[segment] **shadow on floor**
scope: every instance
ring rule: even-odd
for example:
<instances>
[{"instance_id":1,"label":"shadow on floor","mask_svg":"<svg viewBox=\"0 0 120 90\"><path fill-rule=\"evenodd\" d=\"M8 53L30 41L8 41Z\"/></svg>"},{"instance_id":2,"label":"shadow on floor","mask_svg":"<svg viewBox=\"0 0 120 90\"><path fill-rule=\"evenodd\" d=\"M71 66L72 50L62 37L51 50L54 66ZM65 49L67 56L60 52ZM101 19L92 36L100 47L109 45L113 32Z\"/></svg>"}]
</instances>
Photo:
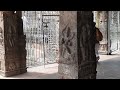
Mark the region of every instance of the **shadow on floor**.
<instances>
[{"instance_id":1,"label":"shadow on floor","mask_svg":"<svg viewBox=\"0 0 120 90\"><path fill-rule=\"evenodd\" d=\"M58 79L58 64L56 63L52 64L50 64L45 66L44 68L44 66L40 66L29 68L27 68L27 73L24 73L22 74L9 77L6 77L0 76L0 79Z\"/></svg>"},{"instance_id":2,"label":"shadow on floor","mask_svg":"<svg viewBox=\"0 0 120 90\"><path fill-rule=\"evenodd\" d=\"M28 72L26 73L14 76L8 77L2 77L2 75L0 79L58 79L58 73L54 73L48 74L44 73L32 72Z\"/></svg>"},{"instance_id":3,"label":"shadow on floor","mask_svg":"<svg viewBox=\"0 0 120 90\"><path fill-rule=\"evenodd\" d=\"M120 56L118 57L116 57L108 59L101 61L98 62L97 67L97 79L120 79Z\"/></svg>"}]
</instances>

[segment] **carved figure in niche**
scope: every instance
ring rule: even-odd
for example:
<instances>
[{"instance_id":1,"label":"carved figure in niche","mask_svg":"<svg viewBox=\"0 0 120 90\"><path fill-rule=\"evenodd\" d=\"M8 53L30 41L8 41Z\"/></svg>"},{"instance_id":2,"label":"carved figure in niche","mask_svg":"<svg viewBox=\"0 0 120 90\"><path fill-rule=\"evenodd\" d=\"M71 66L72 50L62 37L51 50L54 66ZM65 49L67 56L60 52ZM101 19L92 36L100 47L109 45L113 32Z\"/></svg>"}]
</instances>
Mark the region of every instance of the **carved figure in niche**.
<instances>
[{"instance_id":1,"label":"carved figure in niche","mask_svg":"<svg viewBox=\"0 0 120 90\"><path fill-rule=\"evenodd\" d=\"M14 47L15 46L14 43L15 45L15 40L13 39L15 39L13 35L14 34L9 34L8 39L8 40L10 47Z\"/></svg>"},{"instance_id":2,"label":"carved figure in niche","mask_svg":"<svg viewBox=\"0 0 120 90\"><path fill-rule=\"evenodd\" d=\"M75 55L72 53L71 48L73 45L72 39L74 38L75 34L74 32L71 32L71 29L67 24L64 29L62 31L62 38L60 44L61 42L61 55L64 59L65 58L65 54L69 54L70 56L74 58ZM70 57L66 58L69 59L70 59Z\"/></svg>"},{"instance_id":3,"label":"carved figure in niche","mask_svg":"<svg viewBox=\"0 0 120 90\"><path fill-rule=\"evenodd\" d=\"M10 63L8 63L8 70L11 71L15 70L16 68L16 63L14 62Z\"/></svg>"},{"instance_id":4,"label":"carved figure in niche","mask_svg":"<svg viewBox=\"0 0 120 90\"><path fill-rule=\"evenodd\" d=\"M16 35L16 17L17 16L13 15L7 19L8 27L8 36L7 34L8 42L10 47L14 47L15 45L15 43L14 40L15 42L14 38L15 40L14 35Z\"/></svg>"},{"instance_id":5,"label":"carved figure in niche","mask_svg":"<svg viewBox=\"0 0 120 90\"><path fill-rule=\"evenodd\" d=\"M10 12L12 11L5 11L4 14L5 17L6 15L5 19L7 26L8 27L6 27L8 31L6 32L9 33L15 34L16 32L16 23L17 25L16 18L17 18L15 13L13 12L15 11ZM11 29L11 30L8 29L12 28Z\"/></svg>"},{"instance_id":6,"label":"carved figure in niche","mask_svg":"<svg viewBox=\"0 0 120 90\"><path fill-rule=\"evenodd\" d=\"M85 44L88 43L87 38L88 38L90 37L86 36L87 32L87 28L88 30L87 25L83 24L81 24L81 28L80 39L80 48L81 46L80 52L82 52L81 55L81 60L84 61L86 60L86 49L88 45L89 44Z\"/></svg>"},{"instance_id":7,"label":"carved figure in niche","mask_svg":"<svg viewBox=\"0 0 120 90\"><path fill-rule=\"evenodd\" d=\"M1 26L0 29L0 43L3 47L3 32Z\"/></svg>"}]
</instances>

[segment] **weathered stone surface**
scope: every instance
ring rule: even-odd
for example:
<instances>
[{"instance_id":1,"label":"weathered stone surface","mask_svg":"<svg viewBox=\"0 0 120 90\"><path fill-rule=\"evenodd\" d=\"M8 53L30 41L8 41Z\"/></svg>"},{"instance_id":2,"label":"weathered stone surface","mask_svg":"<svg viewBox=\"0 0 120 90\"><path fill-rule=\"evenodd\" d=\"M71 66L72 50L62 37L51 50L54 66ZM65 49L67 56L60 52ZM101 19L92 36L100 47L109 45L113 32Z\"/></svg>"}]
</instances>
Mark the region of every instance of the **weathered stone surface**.
<instances>
[{"instance_id":1,"label":"weathered stone surface","mask_svg":"<svg viewBox=\"0 0 120 90\"><path fill-rule=\"evenodd\" d=\"M96 77L96 66L95 49L95 26L93 22L93 13L90 11L70 11L64 11L60 12L60 47L60 52L59 67L58 71L61 79L95 79Z\"/></svg>"},{"instance_id":2,"label":"weathered stone surface","mask_svg":"<svg viewBox=\"0 0 120 90\"><path fill-rule=\"evenodd\" d=\"M100 14L99 19L98 17L99 21L99 27L98 27L102 33L103 35L103 39L100 43L100 51L105 52L107 52L107 32L108 24L107 26L108 22L108 16L107 11L101 11Z\"/></svg>"},{"instance_id":3,"label":"weathered stone surface","mask_svg":"<svg viewBox=\"0 0 120 90\"><path fill-rule=\"evenodd\" d=\"M5 52L4 45L5 47L4 42L4 27L3 16L3 12L0 12L0 71L4 71L5 69L4 64L5 66L5 64L4 58L5 60L4 56Z\"/></svg>"},{"instance_id":4,"label":"weathered stone surface","mask_svg":"<svg viewBox=\"0 0 120 90\"><path fill-rule=\"evenodd\" d=\"M102 33L103 35L103 39L104 40L100 41L100 47L99 51L102 52L106 53L107 55L107 49L108 45L107 47L108 42L107 37L108 39L108 35L106 34L108 34L107 29L108 31L108 11L96 11L96 14L94 14L94 18L95 16L96 18L95 17L96 27L98 27Z\"/></svg>"},{"instance_id":5,"label":"weathered stone surface","mask_svg":"<svg viewBox=\"0 0 120 90\"><path fill-rule=\"evenodd\" d=\"M63 77L62 78L66 78L66 79L77 79L79 77L77 76L78 75L78 72L77 72L78 71L78 67L77 64L71 64L71 65L67 65L67 64L60 64L58 68L59 68L58 72L59 72L59 74L63 75ZM61 77L60 77L61 78ZM68 78L67 77L68 77Z\"/></svg>"},{"instance_id":6,"label":"weathered stone surface","mask_svg":"<svg viewBox=\"0 0 120 90\"><path fill-rule=\"evenodd\" d=\"M58 73L59 71L60 78L65 79L95 79L96 77L96 67L95 52L94 48L95 44L95 29L93 23L93 16L91 11L78 11L80 12L74 11L61 11L60 14L60 30L59 34L60 38L60 51L59 68ZM4 26L4 31L3 36L4 34L4 40L2 41L6 41L2 44L1 43L3 50L1 51L2 53L3 59L1 59L1 71L2 75L6 76L10 76L26 72L26 62L25 37L23 34L22 26L22 22L20 18L20 12L15 13L11 11L5 11L3 14L3 19L4 23L1 24L2 29Z\"/></svg>"},{"instance_id":7,"label":"weathered stone surface","mask_svg":"<svg viewBox=\"0 0 120 90\"><path fill-rule=\"evenodd\" d=\"M5 27L3 29L4 31L3 32L4 40L2 49L3 49L0 53L3 52L5 53L1 56L4 57L1 62L1 71L2 75L6 76L10 76L22 73L24 68L24 73L26 70L26 63L21 63L24 61L26 61L25 46L25 37L22 32L23 32L22 19L21 20L20 12L14 13L14 11L6 11L2 12L2 10L0 13L2 13L1 16L1 20L2 18L3 22L0 22L1 27Z\"/></svg>"},{"instance_id":8,"label":"weathered stone surface","mask_svg":"<svg viewBox=\"0 0 120 90\"><path fill-rule=\"evenodd\" d=\"M96 65L95 50L95 26L93 22L93 13L90 11L81 11L77 12L77 38L78 42L77 40L78 45L77 43L78 51L78 78L81 79L95 79L96 77Z\"/></svg>"},{"instance_id":9,"label":"weathered stone surface","mask_svg":"<svg viewBox=\"0 0 120 90\"><path fill-rule=\"evenodd\" d=\"M75 11L61 11L60 14L60 36L59 34L60 38L59 36L60 40L60 52L59 67L59 71L58 69L59 74L64 75L64 78L69 79L77 79L78 77L78 70L76 69L78 64L77 59L77 12Z\"/></svg>"},{"instance_id":10,"label":"weathered stone surface","mask_svg":"<svg viewBox=\"0 0 120 90\"><path fill-rule=\"evenodd\" d=\"M16 13L18 18L17 19L17 26L18 30L17 28L18 32L18 36L19 38L18 39L19 43L18 48L19 46L19 54L20 68L20 73L24 73L27 72L26 65L26 54L27 56L26 52L27 52L25 48L26 46L26 37L23 32L23 23L22 18L21 20L22 15L21 11L17 11L17 13Z\"/></svg>"}]
</instances>

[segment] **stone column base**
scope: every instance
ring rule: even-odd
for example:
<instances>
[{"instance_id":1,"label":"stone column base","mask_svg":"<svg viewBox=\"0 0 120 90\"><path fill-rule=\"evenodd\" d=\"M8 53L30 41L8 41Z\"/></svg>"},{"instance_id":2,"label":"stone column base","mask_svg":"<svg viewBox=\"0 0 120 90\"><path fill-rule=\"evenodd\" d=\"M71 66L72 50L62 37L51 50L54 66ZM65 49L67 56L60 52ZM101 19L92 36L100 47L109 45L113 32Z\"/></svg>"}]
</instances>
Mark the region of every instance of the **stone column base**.
<instances>
[{"instance_id":1,"label":"stone column base","mask_svg":"<svg viewBox=\"0 0 120 90\"><path fill-rule=\"evenodd\" d=\"M0 75L5 76L3 77L8 77L17 75L22 74L27 72L27 68L23 68L18 70L12 71L5 71L7 72L3 71L0 71Z\"/></svg>"}]
</instances>

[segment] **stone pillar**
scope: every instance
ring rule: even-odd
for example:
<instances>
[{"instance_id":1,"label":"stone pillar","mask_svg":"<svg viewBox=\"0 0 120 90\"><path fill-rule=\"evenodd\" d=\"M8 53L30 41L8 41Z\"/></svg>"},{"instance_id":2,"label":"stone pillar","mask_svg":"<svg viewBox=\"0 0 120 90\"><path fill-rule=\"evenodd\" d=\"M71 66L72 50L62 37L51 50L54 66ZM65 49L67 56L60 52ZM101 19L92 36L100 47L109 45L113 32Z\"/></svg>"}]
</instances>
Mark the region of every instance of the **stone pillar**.
<instances>
[{"instance_id":1,"label":"stone pillar","mask_svg":"<svg viewBox=\"0 0 120 90\"><path fill-rule=\"evenodd\" d=\"M103 39L104 40L100 41L100 52L103 52L107 54L107 32L108 24L107 26L108 22L108 16L107 11L101 11L100 13L99 24L99 28L103 35Z\"/></svg>"},{"instance_id":2,"label":"stone pillar","mask_svg":"<svg viewBox=\"0 0 120 90\"><path fill-rule=\"evenodd\" d=\"M100 28L99 27L99 21L100 15L100 11L96 11L96 15L95 13L96 17L96 27Z\"/></svg>"},{"instance_id":3,"label":"stone pillar","mask_svg":"<svg viewBox=\"0 0 120 90\"><path fill-rule=\"evenodd\" d=\"M4 25L3 18L3 14L4 13L0 12L0 71L2 74L2 71L5 71L5 49L4 36Z\"/></svg>"},{"instance_id":4,"label":"stone pillar","mask_svg":"<svg viewBox=\"0 0 120 90\"><path fill-rule=\"evenodd\" d=\"M60 42L60 54L58 70L59 75L61 79L95 79L96 77L96 67L95 52L95 48L94 50L95 44L95 27L93 23L93 15L91 11L78 11L80 12L74 11L61 11L60 14L60 36L59 34Z\"/></svg>"},{"instance_id":5,"label":"stone pillar","mask_svg":"<svg viewBox=\"0 0 120 90\"><path fill-rule=\"evenodd\" d=\"M78 58L77 53L77 12L75 11L61 11L60 14L60 30L59 34L60 38L59 36L60 42L59 41L60 46L59 44L60 48L60 56L58 70L60 77L60 78L65 79L77 79L78 77L78 60L77 56Z\"/></svg>"},{"instance_id":6,"label":"stone pillar","mask_svg":"<svg viewBox=\"0 0 120 90\"><path fill-rule=\"evenodd\" d=\"M2 32L1 34L3 37L3 41L1 45L2 47L2 51L1 49L0 53L2 53L1 57L3 58L0 60L1 64L0 66L1 66L0 74L4 76L11 76L26 72L26 62L25 64L26 59L24 58L26 58L25 49L25 36L21 32L23 31L22 26L22 20L19 14L20 14L20 11L18 15L17 11L15 14L14 11L1 11L0 14L0 27Z\"/></svg>"},{"instance_id":7,"label":"stone pillar","mask_svg":"<svg viewBox=\"0 0 120 90\"><path fill-rule=\"evenodd\" d=\"M19 39L18 37L19 44L18 48L19 46L19 53L20 67L20 73L24 73L27 72L26 65L26 57L27 53L25 52L27 52L25 48L26 46L26 39L25 41L26 37L24 34L23 29L23 22L21 18L22 16L22 12L21 11L17 11L16 13L17 17L17 27L18 35Z\"/></svg>"},{"instance_id":8,"label":"stone pillar","mask_svg":"<svg viewBox=\"0 0 120 90\"><path fill-rule=\"evenodd\" d=\"M90 11L79 11L77 14L77 39L78 43L77 41L78 45L77 43L78 47L77 45L78 55L78 78L81 79L96 79L96 73L97 73L96 69L97 65L96 63L95 48L95 24L93 22L93 13Z\"/></svg>"},{"instance_id":9,"label":"stone pillar","mask_svg":"<svg viewBox=\"0 0 120 90\"><path fill-rule=\"evenodd\" d=\"M97 27L99 28L103 35L103 39L104 40L100 41L100 47L99 52L107 54L107 48L108 44L107 46L108 42L107 38L108 36L107 35L108 31L107 33L108 27L108 12L106 11L96 11L94 14L95 18L96 26Z\"/></svg>"}]
</instances>

